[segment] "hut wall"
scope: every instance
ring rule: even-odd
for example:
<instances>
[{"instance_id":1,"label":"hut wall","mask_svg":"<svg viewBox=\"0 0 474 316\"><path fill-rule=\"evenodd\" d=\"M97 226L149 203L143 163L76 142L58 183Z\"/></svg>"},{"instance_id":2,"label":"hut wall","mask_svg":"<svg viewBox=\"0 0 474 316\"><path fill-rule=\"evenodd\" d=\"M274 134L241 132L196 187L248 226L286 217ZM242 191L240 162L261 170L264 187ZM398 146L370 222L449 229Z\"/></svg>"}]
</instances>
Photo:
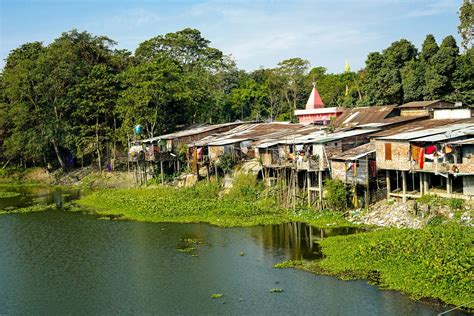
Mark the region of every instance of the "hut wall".
<instances>
[{"instance_id":1,"label":"hut wall","mask_svg":"<svg viewBox=\"0 0 474 316\"><path fill-rule=\"evenodd\" d=\"M367 135L358 135L360 136L348 137L341 140L340 140L342 143L342 150L343 152L348 150L359 146L365 144L369 142L369 136Z\"/></svg>"},{"instance_id":2,"label":"hut wall","mask_svg":"<svg viewBox=\"0 0 474 316\"><path fill-rule=\"evenodd\" d=\"M456 165L458 168L460 173L470 173L474 174L474 145L466 145L462 146L462 164L458 164Z\"/></svg>"},{"instance_id":3,"label":"hut wall","mask_svg":"<svg viewBox=\"0 0 474 316\"><path fill-rule=\"evenodd\" d=\"M195 134L187 136L176 138L171 141L172 145L168 146L168 150L173 151L177 151L182 144L192 144L192 143L200 140L205 137L210 135L215 134L226 132L238 126L239 125L232 125L228 126L225 126L215 129Z\"/></svg>"},{"instance_id":4,"label":"hut wall","mask_svg":"<svg viewBox=\"0 0 474 316\"><path fill-rule=\"evenodd\" d=\"M376 161L378 169L401 170L409 170L411 166L410 148L410 144L407 142L400 142L376 140L375 142L376 150Z\"/></svg>"},{"instance_id":5,"label":"hut wall","mask_svg":"<svg viewBox=\"0 0 474 316\"><path fill-rule=\"evenodd\" d=\"M345 161L341 161L333 160L331 162L331 166L332 178L336 180L345 181L346 169Z\"/></svg>"},{"instance_id":6,"label":"hut wall","mask_svg":"<svg viewBox=\"0 0 474 316\"><path fill-rule=\"evenodd\" d=\"M214 161L218 159L217 158L225 153L225 146L210 146L208 147L209 157L210 161Z\"/></svg>"}]
</instances>

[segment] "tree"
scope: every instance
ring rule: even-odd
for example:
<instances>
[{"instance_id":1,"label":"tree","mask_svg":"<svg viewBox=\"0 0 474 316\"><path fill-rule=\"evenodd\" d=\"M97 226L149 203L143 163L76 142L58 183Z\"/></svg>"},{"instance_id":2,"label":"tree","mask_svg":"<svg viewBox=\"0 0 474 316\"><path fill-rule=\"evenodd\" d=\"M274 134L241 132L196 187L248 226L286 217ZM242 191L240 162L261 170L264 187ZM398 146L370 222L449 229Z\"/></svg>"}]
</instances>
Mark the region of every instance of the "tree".
<instances>
[{"instance_id":1,"label":"tree","mask_svg":"<svg viewBox=\"0 0 474 316\"><path fill-rule=\"evenodd\" d=\"M403 101L406 102L414 101L423 99L423 89L425 85L425 70L424 63L416 60L410 60L401 71L402 78L403 94Z\"/></svg>"},{"instance_id":2,"label":"tree","mask_svg":"<svg viewBox=\"0 0 474 316\"><path fill-rule=\"evenodd\" d=\"M193 66L198 65L213 68L219 67L223 59L223 55L221 51L215 48L209 47L210 41L202 37L199 30L187 28L180 31L157 36L140 44L135 53L136 57L143 61L150 61L163 56L173 59L182 65L187 66Z\"/></svg>"},{"instance_id":3,"label":"tree","mask_svg":"<svg viewBox=\"0 0 474 316\"><path fill-rule=\"evenodd\" d=\"M420 54L420 56L421 60L426 62L429 63L432 57L438 52L439 48L433 35L432 34L428 34L425 39L422 45L422 50Z\"/></svg>"},{"instance_id":4,"label":"tree","mask_svg":"<svg viewBox=\"0 0 474 316\"><path fill-rule=\"evenodd\" d=\"M452 95L449 99L453 101L460 101L466 104L470 105L474 105L474 48L472 47L465 51L465 53L458 57L457 66L455 71L453 75L453 83L454 91Z\"/></svg>"},{"instance_id":5,"label":"tree","mask_svg":"<svg viewBox=\"0 0 474 316\"><path fill-rule=\"evenodd\" d=\"M182 77L183 73L181 67L176 61L163 57L150 62L140 64L129 68L121 74L121 79L126 88L120 95L118 102L117 110L119 115L122 120L122 139L124 139L128 131L131 131L134 125L139 124L143 125L146 132L146 136L153 137L162 133L172 131L178 124L183 123L184 118L182 113L187 111L187 87L183 84Z\"/></svg>"},{"instance_id":6,"label":"tree","mask_svg":"<svg viewBox=\"0 0 474 316\"><path fill-rule=\"evenodd\" d=\"M75 107L72 114L73 120L74 142L76 146L76 157L83 157L91 149L95 149L99 170L102 171L102 157L103 147L105 142L114 139L114 112L118 94L120 90L118 81L114 72L110 67L104 64L99 64L94 66L86 77L81 78L79 82L69 91L69 96Z\"/></svg>"},{"instance_id":7,"label":"tree","mask_svg":"<svg viewBox=\"0 0 474 316\"><path fill-rule=\"evenodd\" d=\"M469 0L463 0L463 4L461 6L459 11L459 15L460 23L458 27L458 31L461 36L463 40L462 45L466 50L472 47L472 43L474 36L474 3Z\"/></svg>"},{"instance_id":8,"label":"tree","mask_svg":"<svg viewBox=\"0 0 474 316\"><path fill-rule=\"evenodd\" d=\"M437 52L432 57L426 71L425 80L426 84L424 90L424 97L429 100L447 97L454 90L451 83L456 68L457 58L459 54L459 49L453 36L447 36L442 42Z\"/></svg>"},{"instance_id":9,"label":"tree","mask_svg":"<svg viewBox=\"0 0 474 316\"><path fill-rule=\"evenodd\" d=\"M309 67L309 61L299 58L294 58L290 59L284 60L278 64L278 72L284 79L285 84L283 87L283 94L288 107L288 112L290 121L293 121L294 112L298 107L299 104L304 104L304 100L308 95L305 89L303 89L305 80Z\"/></svg>"}]
</instances>

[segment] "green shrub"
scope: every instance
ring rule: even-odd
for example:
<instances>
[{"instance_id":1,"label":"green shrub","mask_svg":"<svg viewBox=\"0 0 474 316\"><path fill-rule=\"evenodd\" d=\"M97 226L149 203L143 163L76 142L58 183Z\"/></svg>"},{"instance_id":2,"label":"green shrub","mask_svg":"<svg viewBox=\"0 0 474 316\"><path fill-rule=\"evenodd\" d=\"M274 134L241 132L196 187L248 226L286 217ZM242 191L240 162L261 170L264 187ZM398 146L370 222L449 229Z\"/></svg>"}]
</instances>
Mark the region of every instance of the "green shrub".
<instances>
[{"instance_id":1,"label":"green shrub","mask_svg":"<svg viewBox=\"0 0 474 316\"><path fill-rule=\"evenodd\" d=\"M326 179L324 185L327 192L326 195L325 200L329 209L336 210L340 211L345 209L347 205L347 191L345 187L343 182L338 180Z\"/></svg>"},{"instance_id":2,"label":"green shrub","mask_svg":"<svg viewBox=\"0 0 474 316\"><path fill-rule=\"evenodd\" d=\"M237 198L256 200L261 192L263 191L263 184L257 181L256 175L248 173L242 173L234 177L233 184L228 194L230 197Z\"/></svg>"},{"instance_id":3,"label":"green shrub","mask_svg":"<svg viewBox=\"0 0 474 316\"><path fill-rule=\"evenodd\" d=\"M438 298L449 304L459 305L470 301L470 308L474 307L471 299L474 292L474 284L472 280L474 276L474 249L471 244L474 239L474 228L461 226L453 223L448 223L443 225L429 226L421 230L407 229L387 229L352 235L331 237L320 242L325 258L320 262L314 264L314 270L320 271L322 269L332 274L366 278L375 271L379 275L378 282L383 287L401 291L408 294L417 299L424 297Z\"/></svg>"},{"instance_id":4,"label":"green shrub","mask_svg":"<svg viewBox=\"0 0 474 316\"><path fill-rule=\"evenodd\" d=\"M221 168L224 172L224 173L228 173L232 169L235 164L232 154L227 153L219 157L217 164L217 167Z\"/></svg>"}]
</instances>

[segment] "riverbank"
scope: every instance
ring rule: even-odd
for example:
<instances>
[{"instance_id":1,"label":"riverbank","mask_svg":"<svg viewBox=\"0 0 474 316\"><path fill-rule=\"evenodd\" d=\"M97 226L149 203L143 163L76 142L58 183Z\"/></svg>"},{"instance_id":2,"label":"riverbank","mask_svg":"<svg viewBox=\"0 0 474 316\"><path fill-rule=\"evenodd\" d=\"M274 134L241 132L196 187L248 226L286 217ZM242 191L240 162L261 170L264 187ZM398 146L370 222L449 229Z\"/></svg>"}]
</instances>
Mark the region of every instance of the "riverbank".
<instances>
[{"instance_id":1,"label":"riverbank","mask_svg":"<svg viewBox=\"0 0 474 316\"><path fill-rule=\"evenodd\" d=\"M217 182L205 183L199 183L192 187L182 188L166 187L115 189L100 189L84 196L75 202L80 208L89 210L100 215L114 215L124 219L138 221L192 223L204 222L223 227L277 224L295 221L304 222L310 225L320 227L350 227L361 226L347 221L341 212L318 212L302 207L292 210L282 208L277 202L276 198L251 181L255 181L252 176L236 181L228 193L222 194L220 186Z\"/></svg>"},{"instance_id":2,"label":"riverbank","mask_svg":"<svg viewBox=\"0 0 474 316\"><path fill-rule=\"evenodd\" d=\"M471 244L474 239L474 227L466 225L462 226L453 219L435 217L426 227L419 229L405 229L385 228L356 235L327 238L320 242L325 258L321 261L284 263L282 267L296 267L319 274L333 275L345 279L367 279L383 288L400 291L415 299L431 298L447 304L460 305L468 302L474 290L470 282L473 276L471 271L474 255ZM317 227L333 227L366 226L348 221L341 212L320 212L302 207L288 210L281 207L271 190L267 190L251 175L234 178L233 187L224 193L217 182L201 182L192 187L180 188L161 186L142 188L102 188L83 195L66 209L95 214L114 219L155 222L195 223L204 222L223 227L267 225L296 221L304 222ZM40 211L39 207L30 211Z\"/></svg>"},{"instance_id":3,"label":"riverbank","mask_svg":"<svg viewBox=\"0 0 474 316\"><path fill-rule=\"evenodd\" d=\"M310 262L294 261L283 262L274 266L278 268L286 268L293 267L319 274L336 276L342 279L366 279L384 289L396 290L406 294L415 300L425 300L458 306L462 305L471 312L474 308L474 288L473 281L474 251L471 244L474 239L474 228L460 225L452 222L436 225L430 225L422 229L386 229L345 236L339 236L328 238L320 242L325 256L323 260Z\"/></svg>"}]
</instances>

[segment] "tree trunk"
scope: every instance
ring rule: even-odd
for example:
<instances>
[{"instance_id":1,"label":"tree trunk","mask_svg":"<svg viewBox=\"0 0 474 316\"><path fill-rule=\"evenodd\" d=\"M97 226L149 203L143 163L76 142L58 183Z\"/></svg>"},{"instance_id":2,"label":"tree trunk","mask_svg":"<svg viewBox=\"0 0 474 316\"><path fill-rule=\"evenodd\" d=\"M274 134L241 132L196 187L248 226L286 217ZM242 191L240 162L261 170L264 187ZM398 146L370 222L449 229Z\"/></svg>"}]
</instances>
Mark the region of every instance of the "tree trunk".
<instances>
[{"instance_id":1,"label":"tree trunk","mask_svg":"<svg viewBox=\"0 0 474 316\"><path fill-rule=\"evenodd\" d=\"M66 170L66 166L63 160L60 155L59 150L57 146L56 142L53 138L51 141L53 145L58 161L60 165L63 170Z\"/></svg>"},{"instance_id":2,"label":"tree trunk","mask_svg":"<svg viewBox=\"0 0 474 316\"><path fill-rule=\"evenodd\" d=\"M96 118L96 136L97 154L98 160L99 172L102 173L101 154L100 150L99 137L99 132L98 119L98 115Z\"/></svg>"}]
</instances>

